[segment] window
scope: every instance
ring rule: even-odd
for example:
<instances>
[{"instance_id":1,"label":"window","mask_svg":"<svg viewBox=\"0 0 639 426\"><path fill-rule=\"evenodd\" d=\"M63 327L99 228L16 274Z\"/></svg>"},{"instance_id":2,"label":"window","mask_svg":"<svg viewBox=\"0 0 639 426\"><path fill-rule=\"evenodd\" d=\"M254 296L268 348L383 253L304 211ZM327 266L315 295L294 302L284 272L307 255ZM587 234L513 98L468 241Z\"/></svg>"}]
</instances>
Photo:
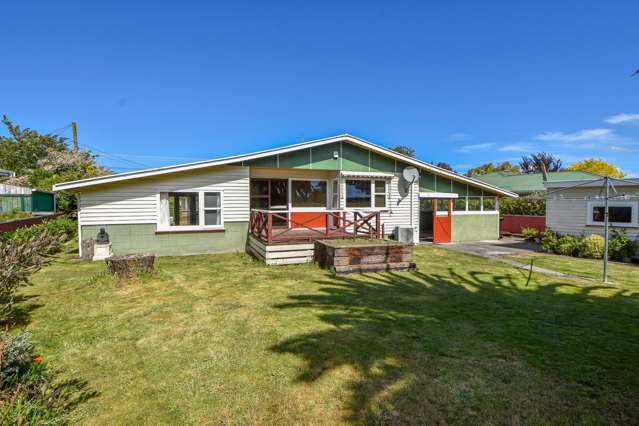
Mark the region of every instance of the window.
<instances>
[{"instance_id":1,"label":"window","mask_svg":"<svg viewBox=\"0 0 639 426\"><path fill-rule=\"evenodd\" d=\"M221 192L204 192L204 226L217 226L221 225Z\"/></svg>"},{"instance_id":2,"label":"window","mask_svg":"<svg viewBox=\"0 0 639 426\"><path fill-rule=\"evenodd\" d=\"M222 191L202 191L200 192L169 192L160 194L159 219L158 228L195 229L215 227L219 227L223 226Z\"/></svg>"},{"instance_id":3,"label":"window","mask_svg":"<svg viewBox=\"0 0 639 426\"><path fill-rule=\"evenodd\" d=\"M325 208L327 204L327 181L311 180L293 180L291 183L291 201L292 207L321 207Z\"/></svg>"},{"instance_id":4,"label":"window","mask_svg":"<svg viewBox=\"0 0 639 426\"><path fill-rule=\"evenodd\" d=\"M436 200L437 204L437 212L440 213L446 213L447 215L448 211L449 199L438 199Z\"/></svg>"},{"instance_id":5,"label":"window","mask_svg":"<svg viewBox=\"0 0 639 426\"><path fill-rule=\"evenodd\" d=\"M382 208L386 207L386 181L382 180L375 180L374 182L375 198L374 207L378 208Z\"/></svg>"},{"instance_id":6,"label":"window","mask_svg":"<svg viewBox=\"0 0 639 426\"><path fill-rule=\"evenodd\" d=\"M487 196L483 196L483 211L495 211L496 209L497 202L496 201L496 197Z\"/></svg>"},{"instance_id":7,"label":"window","mask_svg":"<svg viewBox=\"0 0 639 426\"><path fill-rule=\"evenodd\" d=\"M461 198L454 199L453 202L453 210L456 211L466 211L466 197L459 197Z\"/></svg>"},{"instance_id":8,"label":"window","mask_svg":"<svg viewBox=\"0 0 639 426\"><path fill-rule=\"evenodd\" d=\"M468 211L480 211L482 205L481 201L481 197L468 197Z\"/></svg>"},{"instance_id":9,"label":"window","mask_svg":"<svg viewBox=\"0 0 639 426\"><path fill-rule=\"evenodd\" d=\"M196 192L192 193L168 193L169 213L169 226L197 226L199 223L199 219L198 204L199 194Z\"/></svg>"},{"instance_id":10,"label":"window","mask_svg":"<svg viewBox=\"0 0 639 426\"><path fill-rule=\"evenodd\" d=\"M387 182L384 180L346 180L346 208L386 208L387 196Z\"/></svg>"},{"instance_id":11,"label":"window","mask_svg":"<svg viewBox=\"0 0 639 426\"><path fill-rule=\"evenodd\" d=\"M269 209L269 180L251 180L250 185L250 207L256 209Z\"/></svg>"},{"instance_id":12,"label":"window","mask_svg":"<svg viewBox=\"0 0 639 426\"><path fill-rule=\"evenodd\" d=\"M637 202L610 201L608 210L609 212L609 222L612 226L625 227L637 227ZM594 226L604 226L605 222L605 209L604 202L597 201L588 203L588 216L587 224Z\"/></svg>"}]
</instances>

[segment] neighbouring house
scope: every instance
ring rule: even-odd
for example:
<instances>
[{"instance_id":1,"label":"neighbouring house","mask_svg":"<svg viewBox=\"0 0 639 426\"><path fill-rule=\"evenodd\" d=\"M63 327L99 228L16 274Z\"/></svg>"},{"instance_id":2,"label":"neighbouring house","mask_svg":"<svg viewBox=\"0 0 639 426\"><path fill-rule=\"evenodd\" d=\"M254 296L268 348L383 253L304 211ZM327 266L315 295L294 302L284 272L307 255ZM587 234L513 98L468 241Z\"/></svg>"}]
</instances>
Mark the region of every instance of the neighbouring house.
<instances>
[{"instance_id":1,"label":"neighbouring house","mask_svg":"<svg viewBox=\"0 0 639 426\"><path fill-rule=\"evenodd\" d=\"M0 169L0 178L15 177L15 173L12 171L4 169Z\"/></svg>"},{"instance_id":2,"label":"neighbouring house","mask_svg":"<svg viewBox=\"0 0 639 426\"><path fill-rule=\"evenodd\" d=\"M249 154L99 177L54 185L54 189L77 193L79 237L81 241L95 236L102 226L109 233L114 254L150 252L160 255L171 255L237 251L251 248L263 255L300 243L309 244L313 239L364 236L377 238L391 235L397 227L410 228L414 235L437 242L492 240L499 238L499 197L517 197L514 193L403 155L353 136L347 134ZM301 260L309 258L308 248L295 247ZM406 168L417 178L409 181L404 177Z\"/></svg>"},{"instance_id":3,"label":"neighbouring house","mask_svg":"<svg viewBox=\"0 0 639 426\"><path fill-rule=\"evenodd\" d=\"M0 212L13 212L11 211L31 213L37 215L43 215L55 213L56 209L54 193L25 187L12 185L0 184Z\"/></svg>"},{"instance_id":4,"label":"neighbouring house","mask_svg":"<svg viewBox=\"0 0 639 426\"><path fill-rule=\"evenodd\" d=\"M605 192L603 182L599 181L580 180L576 181L549 182L545 185L548 191L548 196L546 206L546 220L547 228L557 232L576 236L591 234L604 235L604 214ZM635 239L639 238L639 179L614 179L610 178L609 222L612 228L624 230L629 237Z\"/></svg>"},{"instance_id":5,"label":"neighbouring house","mask_svg":"<svg viewBox=\"0 0 639 426\"><path fill-rule=\"evenodd\" d=\"M516 174L511 174L503 172L497 172L478 176L474 177L485 183L516 193L521 196L534 196L535 194L541 196L546 190L544 183L544 176L542 173ZM500 228L501 233L505 235L509 234L520 235L523 228L534 228L542 233L546 228L546 223L545 216L537 212L526 214L514 214L508 211L502 211L501 217ZM553 182L557 182L581 180L597 180L602 178L602 176L586 172L578 171L561 171L557 172L550 172L546 174L548 181Z\"/></svg>"},{"instance_id":6,"label":"neighbouring house","mask_svg":"<svg viewBox=\"0 0 639 426\"><path fill-rule=\"evenodd\" d=\"M475 179L494 186L522 195L527 195L546 191L544 184L544 178L542 173L516 174L510 174L502 172L496 172L482 175L475 176ZM558 182L584 180L600 180L602 176L588 172L578 171L561 171L557 172L547 172L548 182Z\"/></svg>"}]
</instances>

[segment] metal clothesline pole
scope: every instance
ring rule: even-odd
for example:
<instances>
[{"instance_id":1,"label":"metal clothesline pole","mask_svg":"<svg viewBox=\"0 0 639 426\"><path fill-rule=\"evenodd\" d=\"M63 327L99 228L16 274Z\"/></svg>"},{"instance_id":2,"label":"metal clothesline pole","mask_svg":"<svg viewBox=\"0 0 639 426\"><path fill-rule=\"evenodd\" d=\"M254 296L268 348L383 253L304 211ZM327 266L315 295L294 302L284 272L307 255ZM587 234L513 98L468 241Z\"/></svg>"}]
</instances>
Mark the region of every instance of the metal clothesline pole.
<instances>
[{"instance_id":1,"label":"metal clothesline pole","mask_svg":"<svg viewBox=\"0 0 639 426\"><path fill-rule=\"evenodd\" d=\"M605 190L604 215L604 251L603 282L608 284L608 265L609 235L609 211L608 207L609 199L609 178L605 176L604 180Z\"/></svg>"}]
</instances>

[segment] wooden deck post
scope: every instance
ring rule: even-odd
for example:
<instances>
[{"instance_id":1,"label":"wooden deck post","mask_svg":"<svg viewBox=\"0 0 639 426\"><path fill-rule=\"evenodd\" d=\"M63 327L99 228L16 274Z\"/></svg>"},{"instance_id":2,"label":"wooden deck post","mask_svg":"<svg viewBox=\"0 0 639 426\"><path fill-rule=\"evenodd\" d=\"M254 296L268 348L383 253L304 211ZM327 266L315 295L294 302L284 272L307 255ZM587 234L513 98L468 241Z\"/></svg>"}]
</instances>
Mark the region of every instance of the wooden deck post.
<instances>
[{"instance_id":1,"label":"wooden deck post","mask_svg":"<svg viewBox=\"0 0 639 426\"><path fill-rule=\"evenodd\" d=\"M268 211L267 216L267 243L268 245L272 244L273 235L272 234L272 213Z\"/></svg>"}]
</instances>

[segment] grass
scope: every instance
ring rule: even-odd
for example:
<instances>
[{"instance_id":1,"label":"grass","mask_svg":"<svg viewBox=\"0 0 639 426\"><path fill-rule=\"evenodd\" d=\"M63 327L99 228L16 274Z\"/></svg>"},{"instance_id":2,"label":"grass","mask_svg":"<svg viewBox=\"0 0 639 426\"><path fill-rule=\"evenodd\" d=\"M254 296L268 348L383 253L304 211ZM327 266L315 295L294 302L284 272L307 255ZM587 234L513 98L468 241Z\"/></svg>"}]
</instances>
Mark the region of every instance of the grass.
<instances>
[{"instance_id":1,"label":"grass","mask_svg":"<svg viewBox=\"0 0 639 426\"><path fill-rule=\"evenodd\" d=\"M395 240L385 239L335 239L323 240L324 244L329 246L336 247L351 247L355 246L359 247L372 246L381 246L379 245L390 246L400 245L403 244Z\"/></svg>"},{"instance_id":2,"label":"grass","mask_svg":"<svg viewBox=\"0 0 639 426\"><path fill-rule=\"evenodd\" d=\"M534 266L561 272L572 275L590 278L601 281L603 274L603 261L599 260L578 258L573 257L542 253L527 252L520 255L512 256L508 258L524 263L529 264L532 259ZM639 282L639 266L637 265L610 261L609 264L609 281L612 283L617 283L624 286Z\"/></svg>"},{"instance_id":3,"label":"grass","mask_svg":"<svg viewBox=\"0 0 639 426\"><path fill-rule=\"evenodd\" d=\"M104 273L103 263L81 263L67 254L34 277L34 286L27 288L22 308L29 313L27 328L32 331L44 358L69 376L86 380L100 395L77 407L70 420L88 424L332 424L610 424L631 424L639 417L639 284L636 279L607 286L534 274L528 286L526 272L481 258L426 246L415 248L416 272L356 275L335 277L311 264L269 268L242 254L158 258L156 273L119 286Z\"/></svg>"}]
</instances>

